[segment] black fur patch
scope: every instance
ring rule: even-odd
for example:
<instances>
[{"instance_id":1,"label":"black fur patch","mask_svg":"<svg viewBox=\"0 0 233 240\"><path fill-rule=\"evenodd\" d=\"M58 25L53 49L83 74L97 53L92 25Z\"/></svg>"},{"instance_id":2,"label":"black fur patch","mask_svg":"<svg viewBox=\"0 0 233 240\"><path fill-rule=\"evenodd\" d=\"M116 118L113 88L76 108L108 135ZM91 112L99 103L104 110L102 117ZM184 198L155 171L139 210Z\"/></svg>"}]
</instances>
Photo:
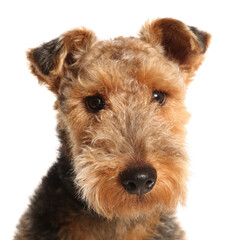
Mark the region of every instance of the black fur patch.
<instances>
[{"instance_id":1,"label":"black fur patch","mask_svg":"<svg viewBox=\"0 0 233 240\"><path fill-rule=\"evenodd\" d=\"M50 71L54 69L56 67L58 59L58 55L59 55L63 45L60 39L58 38L55 39L50 41L37 48L34 49L32 53L35 63L37 64L42 74L43 73L45 75L49 75Z\"/></svg>"},{"instance_id":2,"label":"black fur patch","mask_svg":"<svg viewBox=\"0 0 233 240\"><path fill-rule=\"evenodd\" d=\"M202 50L202 53L205 53L207 49L207 41L208 35L204 32L199 30L195 27L191 26L189 26L190 30L197 36L197 38Z\"/></svg>"},{"instance_id":3,"label":"black fur patch","mask_svg":"<svg viewBox=\"0 0 233 240\"><path fill-rule=\"evenodd\" d=\"M181 229L179 225L176 221L175 217L171 215L165 215L160 218L160 224L157 228L157 233L155 238L152 239L157 240L179 240L184 239L185 234L183 230Z\"/></svg>"},{"instance_id":4,"label":"black fur patch","mask_svg":"<svg viewBox=\"0 0 233 240\"><path fill-rule=\"evenodd\" d=\"M42 182L31 200L31 204L26 212L23 216L24 220L18 227L20 230L15 239L17 240L21 239L36 240L34 239L53 240L58 239L57 235L60 229L68 223L70 216L81 216L81 211L85 211L87 208L86 204L80 198L77 193L77 190L74 185L72 168L70 159L65 156L66 151L68 150L65 143L60 150L60 155L57 162L50 168L46 176L42 180ZM61 142L66 141L66 135L64 131L59 131L59 136L63 138Z\"/></svg>"}]
</instances>

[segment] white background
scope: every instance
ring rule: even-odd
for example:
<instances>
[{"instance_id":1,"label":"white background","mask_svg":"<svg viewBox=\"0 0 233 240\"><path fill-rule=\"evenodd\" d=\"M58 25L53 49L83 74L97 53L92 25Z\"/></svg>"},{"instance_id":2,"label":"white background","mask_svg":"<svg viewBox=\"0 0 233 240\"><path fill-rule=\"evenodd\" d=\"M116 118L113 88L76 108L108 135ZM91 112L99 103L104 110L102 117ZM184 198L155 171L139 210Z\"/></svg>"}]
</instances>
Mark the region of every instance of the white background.
<instances>
[{"instance_id":1,"label":"white background","mask_svg":"<svg viewBox=\"0 0 233 240\"><path fill-rule=\"evenodd\" d=\"M190 180L187 207L178 209L179 218L190 240L233 240L232 228L233 202L233 125L233 63L232 59L233 49L233 22L231 1L187 1L172 0L112 1L71 1L67 0L61 1L33 1L0 1L0 115L0 239L8 240L12 239L18 219L25 209L34 190L49 167L56 158L58 143L55 130L56 121L53 109L54 96L44 87L39 86L35 77L29 73L25 56L25 52L28 48L37 46L56 37L65 31L82 25L94 30L100 39L113 37L121 35L127 36L131 35L135 36L146 20L161 17L171 17L179 19L190 25L198 27L211 33L213 38L204 63L197 73L195 80L191 85L188 94L187 105L192 115L192 119L187 127L189 132L187 141L191 162L192 176Z\"/></svg>"}]
</instances>

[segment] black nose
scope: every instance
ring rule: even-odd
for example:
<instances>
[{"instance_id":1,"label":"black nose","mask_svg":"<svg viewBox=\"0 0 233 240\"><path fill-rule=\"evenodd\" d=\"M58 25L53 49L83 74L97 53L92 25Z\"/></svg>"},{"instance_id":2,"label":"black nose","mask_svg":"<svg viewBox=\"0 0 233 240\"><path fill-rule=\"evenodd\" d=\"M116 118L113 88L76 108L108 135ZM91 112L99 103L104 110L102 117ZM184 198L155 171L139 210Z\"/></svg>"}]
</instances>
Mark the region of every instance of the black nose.
<instances>
[{"instance_id":1,"label":"black nose","mask_svg":"<svg viewBox=\"0 0 233 240\"><path fill-rule=\"evenodd\" d=\"M121 183L124 188L128 193L132 194L143 195L148 192L152 190L155 184L157 177L157 173L155 169L150 167L139 167L135 168L131 168L127 169L120 174Z\"/></svg>"}]
</instances>

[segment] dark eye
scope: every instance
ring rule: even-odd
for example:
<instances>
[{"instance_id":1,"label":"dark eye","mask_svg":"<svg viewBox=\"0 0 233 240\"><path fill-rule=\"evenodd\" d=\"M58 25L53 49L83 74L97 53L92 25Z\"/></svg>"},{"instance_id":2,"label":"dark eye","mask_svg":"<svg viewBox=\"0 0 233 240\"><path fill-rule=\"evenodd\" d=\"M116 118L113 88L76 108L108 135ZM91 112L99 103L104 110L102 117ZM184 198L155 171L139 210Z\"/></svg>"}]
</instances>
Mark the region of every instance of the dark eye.
<instances>
[{"instance_id":1,"label":"dark eye","mask_svg":"<svg viewBox=\"0 0 233 240\"><path fill-rule=\"evenodd\" d=\"M161 91L154 90L152 93L153 96L152 101L156 101L157 102L161 105L164 105L166 101L166 93L165 93Z\"/></svg>"},{"instance_id":2,"label":"dark eye","mask_svg":"<svg viewBox=\"0 0 233 240\"><path fill-rule=\"evenodd\" d=\"M105 105L105 102L102 96L100 95L95 95L93 96L89 96L85 98L85 103L87 110L89 110L91 112L96 113L103 109L104 109Z\"/></svg>"}]
</instances>

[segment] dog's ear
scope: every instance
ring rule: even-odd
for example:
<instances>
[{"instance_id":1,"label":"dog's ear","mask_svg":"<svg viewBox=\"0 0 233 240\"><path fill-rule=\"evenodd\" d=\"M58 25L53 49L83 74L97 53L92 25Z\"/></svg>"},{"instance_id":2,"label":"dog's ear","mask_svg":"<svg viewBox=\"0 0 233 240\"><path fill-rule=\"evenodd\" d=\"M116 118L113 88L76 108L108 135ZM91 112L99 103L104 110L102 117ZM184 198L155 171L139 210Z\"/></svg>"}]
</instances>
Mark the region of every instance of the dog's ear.
<instances>
[{"instance_id":1,"label":"dog's ear","mask_svg":"<svg viewBox=\"0 0 233 240\"><path fill-rule=\"evenodd\" d=\"M77 29L66 33L55 39L43 44L39 48L30 49L27 53L27 57L29 61L31 70L38 78L40 83L45 83L49 88L49 89L55 93L58 93L59 88L61 79L64 75L67 70L72 64L77 63L81 59L82 55L89 50L96 40L95 34L91 31L81 28L83 29Z\"/></svg>"},{"instance_id":2,"label":"dog's ear","mask_svg":"<svg viewBox=\"0 0 233 240\"><path fill-rule=\"evenodd\" d=\"M200 64L202 63L204 54L209 46L211 35L203 31L201 31L194 27L187 26L183 22L170 18L163 18L152 21L151 23L147 22L142 28L139 34L140 38L154 46L158 45L162 46L165 56L169 59L179 64L180 68L188 73L192 73L197 70Z\"/></svg>"}]
</instances>

